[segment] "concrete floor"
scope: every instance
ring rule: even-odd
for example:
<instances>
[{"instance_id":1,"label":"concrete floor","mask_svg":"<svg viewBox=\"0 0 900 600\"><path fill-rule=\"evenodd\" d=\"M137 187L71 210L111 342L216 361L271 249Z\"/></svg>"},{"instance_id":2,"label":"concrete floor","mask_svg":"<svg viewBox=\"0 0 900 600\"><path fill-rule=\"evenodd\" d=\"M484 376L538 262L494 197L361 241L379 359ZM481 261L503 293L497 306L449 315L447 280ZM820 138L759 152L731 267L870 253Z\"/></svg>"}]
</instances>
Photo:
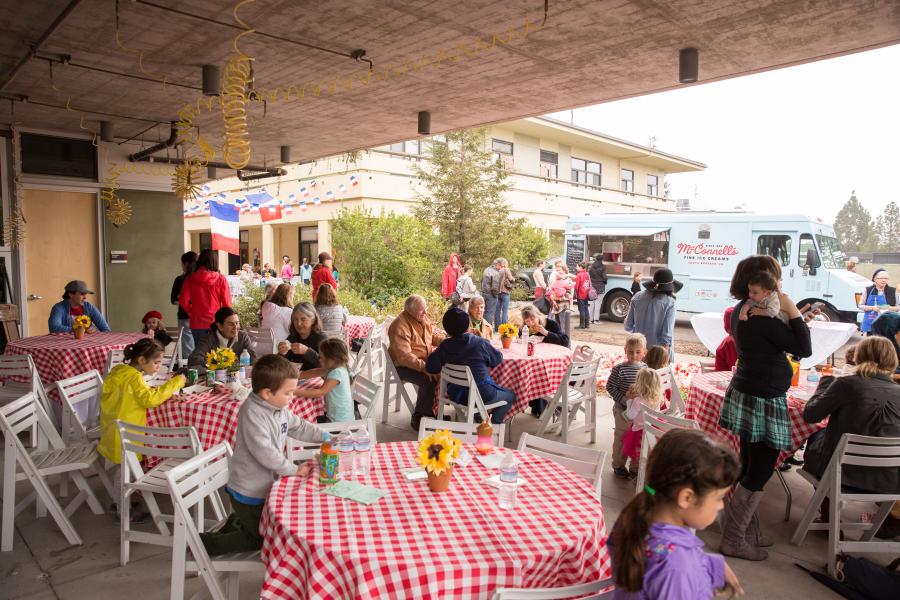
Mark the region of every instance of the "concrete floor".
<instances>
[{"instance_id":1,"label":"concrete floor","mask_svg":"<svg viewBox=\"0 0 900 600\"><path fill-rule=\"evenodd\" d=\"M137 593L142 600L169 598L171 550L137 543L132 546L132 559L127 567L119 567L119 532L110 515L94 515L83 505L72 517L74 525L84 541L83 546L69 546L50 517L35 520L33 510L24 511L16 520L14 551L0 555L0 598L19 599L120 599ZM826 536L822 531L809 534L802 548L792 545L789 540L795 526L811 496L812 488L792 471L786 476L794 495L791 523L782 521L785 500L783 491L775 477L769 482L760 512L763 529L777 541L769 551L769 560L757 563L733 559L729 561L745 588L746 598L765 599L814 597L818 599L840 598L793 565L799 563L810 569L822 568L826 561ZM603 502L608 530L633 493L635 484L615 478L607 466L603 484ZM386 442L416 439L414 432L408 428L409 417L405 407L401 413L391 413L389 425L378 425L378 440ZM611 448L612 430L611 401L601 397L599 404L600 430L596 447ZM522 432L535 432L539 421L526 413L515 417L512 425L514 444ZM256 598L261 585L260 577L242 576L241 598ZM720 535L714 524L709 530L699 533L711 549L717 548ZM201 589L201 581L189 577L185 588L188 596ZM589 445L588 435L574 435L573 444ZM18 498L26 493L26 485L20 484ZM98 491L102 503L109 500ZM859 506L857 512L868 508Z\"/></svg>"}]
</instances>

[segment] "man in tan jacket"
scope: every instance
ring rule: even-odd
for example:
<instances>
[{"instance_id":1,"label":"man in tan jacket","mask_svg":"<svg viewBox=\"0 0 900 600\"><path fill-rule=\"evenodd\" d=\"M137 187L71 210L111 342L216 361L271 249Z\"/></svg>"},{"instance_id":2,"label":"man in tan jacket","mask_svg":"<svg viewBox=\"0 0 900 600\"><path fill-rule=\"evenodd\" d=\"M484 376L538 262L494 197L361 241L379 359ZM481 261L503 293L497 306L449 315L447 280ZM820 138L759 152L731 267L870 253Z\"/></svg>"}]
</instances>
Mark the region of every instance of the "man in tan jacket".
<instances>
[{"instance_id":1,"label":"man in tan jacket","mask_svg":"<svg viewBox=\"0 0 900 600\"><path fill-rule=\"evenodd\" d=\"M423 296L411 295L405 302L403 311L391 324L388 329L389 347L389 354L402 381L411 383L418 389L415 409L410 425L417 432L422 417L434 417L434 397L436 377L425 372L425 362L431 352L444 338L443 334L435 333L432 323L426 314L427 305Z\"/></svg>"}]
</instances>

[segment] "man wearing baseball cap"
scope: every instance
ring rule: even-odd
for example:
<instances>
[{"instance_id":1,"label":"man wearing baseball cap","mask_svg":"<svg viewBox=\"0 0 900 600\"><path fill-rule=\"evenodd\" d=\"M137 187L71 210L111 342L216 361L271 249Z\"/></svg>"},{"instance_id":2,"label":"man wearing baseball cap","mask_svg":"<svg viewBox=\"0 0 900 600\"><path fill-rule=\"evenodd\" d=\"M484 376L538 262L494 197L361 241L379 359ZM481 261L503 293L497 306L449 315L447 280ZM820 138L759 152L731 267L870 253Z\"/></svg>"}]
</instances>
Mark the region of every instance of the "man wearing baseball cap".
<instances>
[{"instance_id":1,"label":"man wearing baseball cap","mask_svg":"<svg viewBox=\"0 0 900 600\"><path fill-rule=\"evenodd\" d=\"M74 318L86 314L91 320L93 327L102 332L110 331L109 325L97 307L86 301L86 296L93 293L84 281L74 280L66 284L64 289L63 300L52 307L48 322L48 328L51 333L66 333L71 332Z\"/></svg>"}]
</instances>

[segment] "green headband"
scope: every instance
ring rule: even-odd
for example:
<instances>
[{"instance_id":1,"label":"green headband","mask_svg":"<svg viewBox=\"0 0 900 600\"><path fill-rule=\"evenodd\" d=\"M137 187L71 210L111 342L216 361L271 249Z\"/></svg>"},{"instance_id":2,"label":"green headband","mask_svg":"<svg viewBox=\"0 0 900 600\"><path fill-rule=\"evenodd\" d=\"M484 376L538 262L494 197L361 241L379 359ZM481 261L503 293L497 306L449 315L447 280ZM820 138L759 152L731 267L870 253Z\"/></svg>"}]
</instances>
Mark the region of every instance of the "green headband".
<instances>
[{"instance_id":1,"label":"green headband","mask_svg":"<svg viewBox=\"0 0 900 600\"><path fill-rule=\"evenodd\" d=\"M656 495L656 490L648 485L646 484L645 483L644 488L644 489L649 495L654 496Z\"/></svg>"}]
</instances>

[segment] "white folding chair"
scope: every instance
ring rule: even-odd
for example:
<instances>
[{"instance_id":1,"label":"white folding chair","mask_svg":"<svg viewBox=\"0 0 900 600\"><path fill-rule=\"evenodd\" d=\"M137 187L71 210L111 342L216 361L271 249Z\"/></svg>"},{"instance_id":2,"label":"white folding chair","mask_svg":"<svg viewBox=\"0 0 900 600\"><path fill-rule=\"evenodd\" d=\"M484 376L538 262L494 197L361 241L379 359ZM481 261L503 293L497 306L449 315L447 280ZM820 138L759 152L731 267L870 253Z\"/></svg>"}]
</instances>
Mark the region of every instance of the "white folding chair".
<instances>
[{"instance_id":1,"label":"white folding chair","mask_svg":"<svg viewBox=\"0 0 900 600\"><path fill-rule=\"evenodd\" d=\"M48 510L68 542L73 545L80 545L83 541L68 518L85 500L94 514L103 514L103 508L82 474L82 470L93 469L108 483L108 479L99 464L100 457L93 442L66 446L32 393L28 393L19 399L0 407L0 425L4 438L2 529L0 533L0 551L11 551L13 543L14 518L33 501L37 500L37 515L42 518ZM80 491L64 509L52 492L46 477L60 474L64 480L71 478ZM16 492L16 481L28 480L34 490L17 505L15 500ZM37 430L37 437L31 441L33 448L30 452L17 435L24 430Z\"/></svg>"},{"instance_id":2,"label":"white folding chair","mask_svg":"<svg viewBox=\"0 0 900 600\"><path fill-rule=\"evenodd\" d=\"M198 434L193 427L158 428L140 426L117 420L116 424L121 440L121 486L118 502L120 514L120 564L125 567L130 557L130 546L131 542L167 546L172 546L172 537L166 524L173 522L174 516L162 513L155 497L156 493L168 496L169 491L164 474L173 467L200 453L202 449ZM131 497L136 491L142 494L158 533L130 530ZM224 519L227 515L218 495L211 497L213 511L217 520ZM154 467L145 472L141 465L141 458L152 457L162 459ZM203 503L198 505L198 523L203 523Z\"/></svg>"},{"instance_id":3,"label":"white folding chair","mask_svg":"<svg viewBox=\"0 0 900 600\"><path fill-rule=\"evenodd\" d=\"M801 470L802 474L815 485L815 492L804 513L792 537L792 544L801 545L808 530L828 530L828 573L834 577L837 554L847 552L900 554L900 542L873 540L875 534L888 516L894 503L900 500L900 492L879 493L845 490L842 486L842 467L866 467L870 469L900 469L900 438L873 437L844 433L840 440L821 479L817 483L813 476ZM878 511L870 522L842 522L842 508L846 502L870 502L879 503ZM813 523L816 512L826 497L830 499L830 515L827 523ZM862 530L863 534L859 540L844 539L841 533L845 530Z\"/></svg>"},{"instance_id":4,"label":"white folding chair","mask_svg":"<svg viewBox=\"0 0 900 600\"><path fill-rule=\"evenodd\" d=\"M523 433L519 440L518 451L547 458L569 469L582 476L593 484L599 497L601 494L602 480L601 476L608 452L589 448L584 448L542 438L531 434Z\"/></svg>"},{"instance_id":5,"label":"white folding chair","mask_svg":"<svg viewBox=\"0 0 900 600\"><path fill-rule=\"evenodd\" d=\"M359 413L365 419L369 419L373 414L379 403L382 398L381 390L382 384L374 382L360 374L353 378L351 385L351 396L353 400L360 408Z\"/></svg>"},{"instance_id":6,"label":"white folding chair","mask_svg":"<svg viewBox=\"0 0 900 600\"><path fill-rule=\"evenodd\" d=\"M403 381L401 380L396 368L389 354L388 349L387 337L385 336L382 348L384 363L383 404L383 408L382 423L387 423L390 406L392 398L396 400L396 407L395 412L399 412L401 399L408 407L411 415L415 413L415 406L411 399Z\"/></svg>"},{"instance_id":7,"label":"white folding chair","mask_svg":"<svg viewBox=\"0 0 900 600\"><path fill-rule=\"evenodd\" d=\"M664 413L678 417L683 416L685 412L685 406L682 398L681 393L673 372L670 366L666 366L656 370L657 374L660 376L662 387L664 397L668 400L668 407Z\"/></svg>"},{"instance_id":8,"label":"white folding chair","mask_svg":"<svg viewBox=\"0 0 900 600\"><path fill-rule=\"evenodd\" d=\"M79 375L56 382L62 406L61 421L61 435L66 444L100 439L99 414L103 383L99 373L95 370L91 370Z\"/></svg>"},{"instance_id":9,"label":"white folding chair","mask_svg":"<svg viewBox=\"0 0 900 600\"><path fill-rule=\"evenodd\" d=\"M333 436L345 430L356 431L364 428L367 432L373 447L376 443L377 437L375 422L374 418L366 418L360 420L317 424L317 427L327 432ZM310 459L317 453L321 445L320 443L297 440L289 437L287 440L286 455L292 462L297 462Z\"/></svg>"},{"instance_id":10,"label":"white folding chair","mask_svg":"<svg viewBox=\"0 0 900 600\"><path fill-rule=\"evenodd\" d=\"M595 357L595 352L590 346L582 345L575 348L573 352L573 361L578 362L591 362Z\"/></svg>"},{"instance_id":11,"label":"white folding chair","mask_svg":"<svg viewBox=\"0 0 900 600\"><path fill-rule=\"evenodd\" d=\"M597 419L596 382L599 365L599 356L589 362L572 362L567 369L554 395L544 410L540 425L536 433L539 437L545 433L559 406L560 413L559 418L561 441L566 444L568 435L580 432L590 432L591 444L596 442ZM580 410L585 414L585 425L573 429L572 424Z\"/></svg>"},{"instance_id":12,"label":"white folding chair","mask_svg":"<svg viewBox=\"0 0 900 600\"><path fill-rule=\"evenodd\" d=\"M667 432L674 429L700 429L696 421L659 412L643 406L643 433L641 445L638 474L636 481L636 490L642 490L645 482L647 462L651 452L660 438Z\"/></svg>"},{"instance_id":13,"label":"white folding chair","mask_svg":"<svg viewBox=\"0 0 900 600\"><path fill-rule=\"evenodd\" d=\"M444 414L444 406L450 406L455 412L455 416L463 415L467 423L473 424L476 411L484 422L490 419L490 411L505 404L504 400L485 405L469 367L463 365L445 364L441 370L439 394L437 408L437 419L442 421ZM449 399L448 384L454 384L468 389L468 400L467 404L456 403Z\"/></svg>"},{"instance_id":14,"label":"white folding chair","mask_svg":"<svg viewBox=\"0 0 900 600\"><path fill-rule=\"evenodd\" d=\"M495 590L492 600L558 600L576 598L583 600L593 600L612 597L614 584L613 578L598 582L581 584L557 588L502 588Z\"/></svg>"},{"instance_id":15,"label":"white folding chair","mask_svg":"<svg viewBox=\"0 0 900 600\"><path fill-rule=\"evenodd\" d=\"M182 351L182 339L184 328L179 326L164 328L173 341L164 349L164 359L170 372L172 372L181 367L183 358Z\"/></svg>"},{"instance_id":16,"label":"white folding chair","mask_svg":"<svg viewBox=\"0 0 900 600\"><path fill-rule=\"evenodd\" d=\"M108 375L112 368L125 362L124 349L113 349L108 353L107 358L106 369L104 375Z\"/></svg>"},{"instance_id":17,"label":"white folding chair","mask_svg":"<svg viewBox=\"0 0 900 600\"><path fill-rule=\"evenodd\" d=\"M259 356L270 354L274 354L276 350L276 342L273 330L269 328L255 328L249 327L244 329L254 343L256 354Z\"/></svg>"},{"instance_id":18,"label":"white folding chair","mask_svg":"<svg viewBox=\"0 0 900 600\"><path fill-rule=\"evenodd\" d=\"M24 355L0 355L0 379L3 383L0 387L0 405L6 404L13 401L30 392L34 394L43 409L55 427L59 428L59 416L51 403L41 380L31 354ZM20 378L26 380L21 382L10 381L11 378Z\"/></svg>"},{"instance_id":19,"label":"white folding chair","mask_svg":"<svg viewBox=\"0 0 900 600\"><path fill-rule=\"evenodd\" d=\"M420 441L435 431L442 430L449 430L454 436L458 438L464 443L474 444L477 439L477 429L480 424L438 420L430 418L422 418L418 434L418 440ZM503 449L504 445L505 424L491 424L493 429L492 436L494 447Z\"/></svg>"},{"instance_id":20,"label":"white folding chair","mask_svg":"<svg viewBox=\"0 0 900 600\"><path fill-rule=\"evenodd\" d=\"M373 328L372 332L364 341L360 350L356 355L352 365L351 372L357 375L362 375L372 382L383 381L385 376L385 362L384 355L383 336Z\"/></svg>"},{"instance_id":21,"label":"white folding chair","mask_svg":"<svg viewBox=\"0 0 900 600\"><path fill-rule=\"evenodd\" d=\"M219 490L227 484L229 464L232 456L231 448L224 442L173 467L165 473L168 490L173 502L174 526L170 596L171 600L183 600L185 571L198 572L213 600L237 600L239 592L239 576L240 572L262 574L266 570L259 551L227 554L210 558L200 538L200 530L190 514L192 508L203 502L206 497L219 496ZM187 560L186 553L189 548L193 560Z\"/></svg>"}]
</instances>

